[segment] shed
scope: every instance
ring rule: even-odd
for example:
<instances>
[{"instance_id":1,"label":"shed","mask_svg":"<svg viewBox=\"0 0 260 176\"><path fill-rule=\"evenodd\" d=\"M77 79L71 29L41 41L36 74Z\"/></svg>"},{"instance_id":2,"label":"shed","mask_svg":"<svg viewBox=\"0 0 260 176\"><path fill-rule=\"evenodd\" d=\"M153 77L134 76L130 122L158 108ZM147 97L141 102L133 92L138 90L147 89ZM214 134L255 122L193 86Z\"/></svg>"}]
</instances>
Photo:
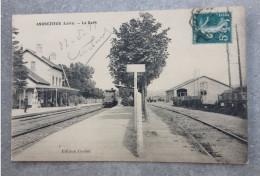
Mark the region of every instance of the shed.
<instances>
[{"instance_id":1,"label":"shed","mask_svg":"<svg viewBox=\"0 0 260 176\"><path fill-rule=\"evenodd\" d=\"M218 95L225 91L230 89L231 87L219 81L206 76L199 76L201 77L194 78L186 81L166 91L166 101L168 102L172 100L176 97L184 97L191 96L189 97L196 96L201 96L204 104L214 104L218 99Z\"/></svg>"}]
</instances>

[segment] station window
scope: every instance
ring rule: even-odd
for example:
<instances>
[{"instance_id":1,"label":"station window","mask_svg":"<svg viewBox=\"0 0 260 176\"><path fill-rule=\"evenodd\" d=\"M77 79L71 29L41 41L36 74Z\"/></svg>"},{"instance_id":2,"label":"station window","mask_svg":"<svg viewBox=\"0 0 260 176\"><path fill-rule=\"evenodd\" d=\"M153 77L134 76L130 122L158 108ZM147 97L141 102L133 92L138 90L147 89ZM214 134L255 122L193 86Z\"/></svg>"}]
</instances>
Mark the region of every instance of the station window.
<instances>
[{"instance_id":1,"label":"station window","mask_svg":"<svg viewBox=\"0 0 260 176\"><path fill-rule=\"evenodd\" d=\"M179 97L183 96L187 96L187 89L181 88L182 89L178 89L177 92L177 96Z\"/></svg>"},{"instance_id":2,"label":"station window","mask_svg":"<svg viewBox=\"0 0 260 176\"><path fill-rule=\"evenodd\" d=\"M34 71L36 70L35 65L35 61L31 61L31 70Z\"/></svg>"},{"instance_id":3,"label":"station window","mask_svg":"<svg viewBox=\"0 0 260 176\"><path fill-rule=\"evenodd\" d=\"M200 93L200 95L204 96L202 95L207 95L207 90L201 90Z\"/></svg>"},{"instance_id":4,"label":"station window","mask_svg":"<svg viewBox=\"0 0 260 176\"><path fill-rule=\"evenodd\" d=\"M52 84L54 87L54 76L52 76Z\"/></svg>"},{"instance_id":5,"label":"station window","mask_svg":"<svg viewBox=\"0 0 260 176\"><path fill-rule=\"evenodd\" d=\"M57 81L58 83L58 78L56 76L56 87L58 84Z\"/></svg>"}]
</instances>

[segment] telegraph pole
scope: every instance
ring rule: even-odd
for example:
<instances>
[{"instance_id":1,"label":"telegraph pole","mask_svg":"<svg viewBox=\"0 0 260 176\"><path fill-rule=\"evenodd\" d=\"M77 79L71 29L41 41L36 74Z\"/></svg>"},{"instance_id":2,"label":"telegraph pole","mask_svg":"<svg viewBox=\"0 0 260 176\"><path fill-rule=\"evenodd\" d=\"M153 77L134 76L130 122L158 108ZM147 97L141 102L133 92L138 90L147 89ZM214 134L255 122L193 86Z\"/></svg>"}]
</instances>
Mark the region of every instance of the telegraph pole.
<instances>
[{"instance_id":1,"label":"telegraph pole","mask_svg":"<svg viewBox=\"0 0 260 176\"><path fill-rule=\"evenodd\" d=\"M227 55L228 67L228 71L229 83L229 87L231 87L231 78L230 65L230 59L229 46L227 42L226 45L226 49Z\"/></svg>"},{"instance_id":2,"label":"telegraph pole","mask_svg":"<svg viewBox=\"0 0 260 176\"><path fill-rule=\"evenodd\" d=\"M230 64L230 57L229 46L227 42L226 44L226 50L227 54L228 68L229 83L229 87L231 87L231 79ZM228 7L227 6L227 11L229 14L231 18L232 18L231 14ZM232 34L232 31L231 32Z\"/></svg>"},{"instance_id":3,"label":"telegraph pole","mask_svg":"<svg viewBox=\"0 0 260 176\"><path fill-rule=\"evenodd\" d=\"M241 68L240 55L239 40L237 28L237 25L235 25L236 31L237 44L238 58L239 73L240 87L240 91L242 94L242 77Z\"/></svg>"}]
</instances>

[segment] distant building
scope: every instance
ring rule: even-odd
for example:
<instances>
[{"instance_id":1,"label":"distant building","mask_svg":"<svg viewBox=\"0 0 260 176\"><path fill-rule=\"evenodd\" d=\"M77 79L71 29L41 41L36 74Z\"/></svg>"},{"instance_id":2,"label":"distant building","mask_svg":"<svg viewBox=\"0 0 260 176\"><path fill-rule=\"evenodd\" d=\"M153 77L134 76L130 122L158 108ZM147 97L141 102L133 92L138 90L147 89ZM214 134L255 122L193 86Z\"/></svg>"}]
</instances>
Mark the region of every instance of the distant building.
<instances>
[{"instance_id":1,"label":"distant building","mask_svg":"<svg viewBox=\"0 0 260 176\"><path fill-rule=\"evenodd\" d=\"M28 74L27 85L23 92L19 92L13 88L13 108L19 104L19 97L23 101L26 95L28 98L29 106L34 108L41 107L60 106L64 106L68 105L70 97L76 94L79 90L68 87L65 87L64 80L64 75L63 70L60 66L55 64L47 58L41 55L41 46L37 46L36 50L37 53L29 49L26 49L23 54L24 62L26 62L25 66L26 66L28 70Z\"/></svg>"},{"instance_id":2,"label":"distant building","mask_svg":"<svg viewBox=\"0 0 260 176\"><path fill-rule=\"evenodd\" d=\"M227 85L221 82L206 76L202 76L200 77L194 78L184 82L166 91L166 101L168 102L172 100L176 97L196 96L201 96L204 104L214 104L218 99L218 95L231 88Z\"/></svg>"}]
</instances>

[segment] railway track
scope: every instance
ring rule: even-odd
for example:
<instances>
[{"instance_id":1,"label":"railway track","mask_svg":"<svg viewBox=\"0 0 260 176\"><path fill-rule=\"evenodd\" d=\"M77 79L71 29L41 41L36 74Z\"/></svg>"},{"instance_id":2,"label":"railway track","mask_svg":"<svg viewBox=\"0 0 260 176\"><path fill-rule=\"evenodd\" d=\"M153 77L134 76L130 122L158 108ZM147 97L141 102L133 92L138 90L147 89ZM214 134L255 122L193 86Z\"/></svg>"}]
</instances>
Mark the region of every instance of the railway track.
<instances>
[{"instance_id":1,"label":"railway track","mask_svg":"<svg viewBox=\"0 0 260 176\"><path fill-rule=\"evenodd\" d=\"M247 140L228 131L220 128L207 122L201 120L184 113L176 111L166 107L162 107L157 105L150 104L152 108L157 115L162 118L164 122L168 124L172 132L187 137L187 138L195 148L199 149L199 151L207 155L215 161L219 163L245 163L248 159L247 151L248 146L248 142Z\"/></svg>"},{"instance_id":2,"label":"railway track","mask_svg":"<svg viewBox=\"0 0 260 176\"><path fill-rule=\"evenodd\" d=\"M217 160L215 160L215 158L209 153L205 147L203 147L203 146L197 139L193 137L193 135L186 130L183 126L179 124L175 121L173 122L184 131L193 141L197 144L201 151L207 155L215 161L217 162Z\"/></svg>"},{"instance_id":3,"label":"railway track","mask_svg":"<svg viewBox=\"0 0 260 176\"><path fill-rule=\"evenodd\" d=\"M99 110L103 108L94 108L93 110L93 107L99 107L102 105L91 105L93 106L89 106L77 109L73 109L55 112L51 112L46 114L33 116L29 116L22 118L16 118L12 120L16 120L20 121L18 122L12 126L13 129L12 136L10 137L14 138L31 132L44 128L73 119L74 118L82 116L86 114L94 112ZM24 129L20 130L15 127L22 126ZM24 128L24 127L27 123L28 128ZM40 121L44 121L43 122L39 124ZM59 115L54 118L55 115ZM63 114L66 113L65 115Z\"/></svg>"},{"instance_id":4,"label":"railway track","mask_svg":"<svg viewBox=\"0 0 260 176\"><path fill-rule=\"evenodd\" d=\"M11 134L12 140L12 154L16 154L45 137L60 130L80 121L92 116L93 115L98 113L104 109L102 105L94 105L85 107L67 110L63 110L56 112L51 112L46 114L40 115L38 114L33 116L29 116L21 118L16 118L12 119L12 136Z\"/></svg>"},{"instance_id":5,"label":"railway track","mask_svg":"<svg viewBox=\"0 0 260 176\"><path fill-rule=\"evenodd\" d=\"M220 131L225 134L243 143L248 144L248 141L247 140L240 137L232 133L227 131L227 130L222 129L214 125L208 123L204 121L198 119L190 115L188 115L184 113L177 111L167 108L155 105L150 104L152 105L150 106L152 106L163 109L176 113L183 115L189 118L199 122L203 124L213 128L219 131Z\"/></svg>"},{"instance_id":6,"label":"railway track","mask_svg":"<svg viewBox=\"0 0 260 176\"><path fill-rule=\"evenodd\" d=\"M29 114L25 116L26 115L20 115L12 117L12 120L23 119L25 119L35 117L40 117L38 118L43 117L57 114L61 114L62 113L75 111L78 109L76 108L72 108L70 109L66 109L60 110L54 111L56 112L50 111L44 112L44 114L40 113L35 113ZM94 104L93 106L95 106ZM90 107L89 105L88 107Z\"/></svg>"},{"instance_id":7,"label":"railway track","mask_svg":"<svg viewBox=\"0 0 260 176\"><path fill-rule=\"evenodd\" d=\"M73 113L78 111L80 109L73 108L73 109L61 111L56 112L52 112L45 114L46 113L42 114L39 114L38 116L38 114L34 116L28 116L20 118L16 118L11 122L13 122L12 126L15 130L17 126L21 126L22 125L31 123L36 122L37 122L51 118L56 115L61 115L65 113L67 114L68 113ZM91 107L90 105L89 107ZM17 122L19 123L16 123Z\"/></svg>"}]
</instances>

